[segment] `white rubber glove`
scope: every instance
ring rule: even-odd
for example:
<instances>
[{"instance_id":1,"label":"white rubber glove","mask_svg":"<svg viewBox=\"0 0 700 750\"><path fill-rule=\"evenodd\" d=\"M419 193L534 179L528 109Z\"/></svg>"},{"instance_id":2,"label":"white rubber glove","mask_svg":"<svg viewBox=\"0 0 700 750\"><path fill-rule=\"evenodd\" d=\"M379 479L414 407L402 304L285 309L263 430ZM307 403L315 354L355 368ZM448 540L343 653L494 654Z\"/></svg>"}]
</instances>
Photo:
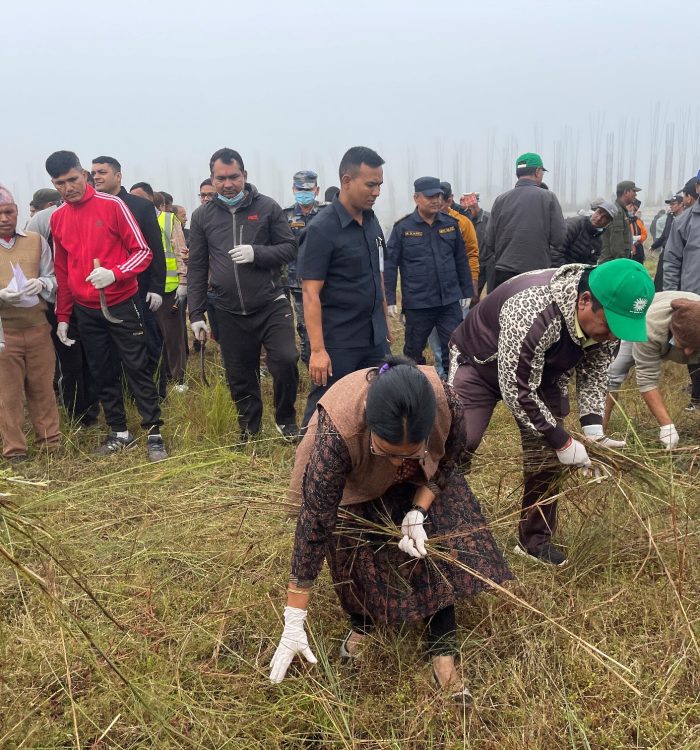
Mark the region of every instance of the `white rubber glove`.
<instances>
[{"instance_id":1,"label":"white rubber glove","mask_svg":"<svg viewBox=\"0 0 700 750\"><path fill-rule=\"evenodd\" d=\"M307 611L302 609L286 606L284 612L285 626L279 644L271 661L270 681L274 684L282 682L292 661L297 654L303 655L310 664L317 664L317 659L310 648L304 627Z\"/></svg>"},{"instance_id":2,"label":"white rubber glove","mask_svg":"<svg viewBox=\"0 0 700 750\"><path fill-rule=\"evenodd\" d=\"M150 292L146 296L146 301L148 304L151 312L155 312L161 307L163 299L161 295L156 293Z\"/></svg>"},{"instance_id":3,"label":"white rubber glove","mask_svg":"<svg viewBox=\"0 0 700 750\"><path fill-rule=\"evenodd\" d=\"M471 298L460 299L460 305L462 309L464 309L468 308L471 301Z\"/></svg>"},{"instance_id":4,"label":"white rubber glove","mask_svg":"<svg viewBox=\"0 0 700 750\"><path fill-rule=\"evenodd\" d=\"M239 245L229 250L229 255L234 262L240 264L245 264L252 263L254 259L254 248L250 245Z\"/></svg>"},{"instance_id":5,"label":"white rubber glove","mask_svg":"<svg viewBox=\"0 0 700 750\"><path fill-rule=\"evenodd\" d=\"M641 235L633 235L633 242L636 244L640 242L641 240Z\"/></svg>"},{"instance_id":6,"label":"white rubber glove","mask_svg":"<svg viewBox=\"0 0 700 750\"><path fill-rule=\"evenodd\" d=\"M2 288L4 289L0 289L0 299L4 304L13 305L20 301L23 292L17 292L11 291L6 288Z\"/></svg>"},{"instance_id":7,"label":"white rubber glove","mask_svg":"<svg viewBox=\"0 0 700 750\"><path fill-rule=\"evenodd\" d=\"M41 293L45 289L43 282L39 279L33 278L35 279L28 279L23 289L22 290L22 294L30 296L37 295Z\"/></svg>"},{"instance_id":8,"label":"white rubber glove","mask_svg":"<svg viewBox=\"0 0 700 750\"><path fill-rule=\"evenodd\" d=\"M75 340L68 338L68 323L63 322L59 322L57 326L57 336L60 342L65 346L69 347L75 344Z\"/></svg>"},{"instance_id":9,"label":"white rubber glove","mask_svg":"<svg viewBox=\"0 0 700 750\"><path fill-rule=\"evenodd\" d=\"M410 510L404 517L401 528L401 532L403 537L398 544L399 548L405 553L419 559L424 557L428 554L425 546L425 542L428 538L423 526L424 516L419 510Z\"/></svg>"},{"instance_id":10,"label":"white rubber glove","mask_svg":"<svg viewBox=\"0 0 700 750\"><path fill-rule=\"evenodd\" d=\"M585 447L582 443L572 438L570 438L566 445L561 449L555 451L558 459L562 464L575 467L590 468L592 464Z\"/></svg>"},{"instance_id":11,"label":"white rubber glove","mask_svg":"<svg viewBox=\"0 0 700 750\"><path fill-rule=\"evenodd\" d=\"M191 323L191 329L195 338L200 341L207 338L209 333L209 328L207 324L203 320ZM201 332L204 332L204 336L201 335Z\"/></svg>"},{"instance_id":12,"label":"white rubber glove","mask_svg":"<svg viewBox=\"0 0 700 750\"><path fill-rule=\"evenodd\" d=\"M614 449L626 448L626 441L622 440L615 440L605 436L602 425L595 424L597 425L587 425L582 428L585 439L589 442L597 443L603 447Z\"/></svg>"},{"instance_id":13,"label":"white rubber glove","mask_svg":"<svg viewBox=\"0 0 700 750\"><path fill-rule=\"evenodd\" d=\"M675 426L672 422L671 424L660 427L659 436L660 441L661 441L666 449L670 451L677 447L679 440L679 435Z\"/></svg>"},{"instance_id":14,"label":"white rubber glove","mask_svg":"<svg viewBox=\"0 0 700 750\"><path fill-rule=\"evenodd\" d=\"M176 298L178 303L182 304L186 300L187 296L187 284L179 284L176 290Z\"/></svg>"},{"instance_id":15,"label":"white rubber glove","mask_svg":"<svg viewBox=\"0 0 700 750\"><path fill-rule=\"evenodd\" d=\"M102 267L98 267L93 270L86 279L86 281L91 283L98 290L103 289L115 282L115 275L113 271Z\"/></svg>"},{"instance_id":16,"label":"white rubber glove","mask_svg":"<svg viewBox=\"0 0 700 750\"><path fill-rule=\"evenodd\" d=\"M395 317L398 313L398 306L396 305L388 305L387 308L388 313L391 317Z\"/></svg>"}]
</instances>

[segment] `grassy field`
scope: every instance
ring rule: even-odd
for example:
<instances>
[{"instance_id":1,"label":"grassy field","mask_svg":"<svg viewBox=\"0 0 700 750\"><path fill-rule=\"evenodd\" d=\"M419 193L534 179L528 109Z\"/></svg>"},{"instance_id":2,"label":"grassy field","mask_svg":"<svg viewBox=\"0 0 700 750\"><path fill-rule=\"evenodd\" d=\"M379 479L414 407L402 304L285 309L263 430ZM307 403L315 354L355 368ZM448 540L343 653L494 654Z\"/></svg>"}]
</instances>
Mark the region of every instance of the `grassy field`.
<instances>
[{"instance_id":1,"label":"grassy field","mask_svg":"<svg viewBox=\"0 0 700 750\"><path fill-rule=\"evenodd\" d=\"M121 456L96 460L89 454L102 435L98 430L67 433L65 455L0 471L0 654L0 748L462 748L503 749L700 748L700 654L698 620L700 501L698 472L699 416L684 413L686 369L669 366L664 388L682 437L681 450L671 458L658 448L656 427L630 382L623 395L624 413L616 412L611 429L631 443L623 455L607 457L613 476L598 485L573 474L563 492L559 540L568 546L571 564L559 571L535 566L512 554L519 501L520 444L511 419L500 405L469 479L513 568L517 580L458 609L461 667L475 697L474 709L464 713L434 694L418 627L377 631L359 668L341 666L337 647L347 627L325 571L313 595L308 623L319 664L311 669L296 662L282 686L268 684L268 664L279 638L294 526L286 511L285 492L294 452L275 433L268 408L262 440L237 447L235 414L214 351L209 363L212 388L202 389L193 360L189 392L168 398L165 433L172 456L164 463L148 465L143 444ZM264 384L269 405L271 383Z\"/></svg>"}]
</instances>

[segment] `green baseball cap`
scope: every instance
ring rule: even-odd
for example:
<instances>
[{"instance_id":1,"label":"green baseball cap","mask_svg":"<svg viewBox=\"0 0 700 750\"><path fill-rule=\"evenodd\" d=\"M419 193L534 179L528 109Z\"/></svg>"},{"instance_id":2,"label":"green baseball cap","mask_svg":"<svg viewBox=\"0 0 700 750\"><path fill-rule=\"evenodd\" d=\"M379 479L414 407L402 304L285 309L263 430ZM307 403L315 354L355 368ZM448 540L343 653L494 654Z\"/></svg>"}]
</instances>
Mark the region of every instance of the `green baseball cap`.
<instances>
[{"instance_id":1,"label":"green baseball cap","mask_svg":"<svg viewBox=\"0 0 700 750\"><path fill-rule=\"evenodd\" d=\"M653 299L655 291L653 281L643 265L631 259L620 258L598 265L589 275L589 285L591 292L602 305L611 332L619 339L629 341L647 341L646 320L646 313Z\"/></svg>"},{"instance_id":2,"label":"green baseball cap","mask_svg":"<svg viewBox=\"0 0 700 750\"><path fill-rule=\"evenodd\" d=\"M549 171L544 168L542 159L539 154L529 152L524 154L523 154L516 159L516 169L528 168L541 168L545 171Z\"/></svg>"}]
</instances>

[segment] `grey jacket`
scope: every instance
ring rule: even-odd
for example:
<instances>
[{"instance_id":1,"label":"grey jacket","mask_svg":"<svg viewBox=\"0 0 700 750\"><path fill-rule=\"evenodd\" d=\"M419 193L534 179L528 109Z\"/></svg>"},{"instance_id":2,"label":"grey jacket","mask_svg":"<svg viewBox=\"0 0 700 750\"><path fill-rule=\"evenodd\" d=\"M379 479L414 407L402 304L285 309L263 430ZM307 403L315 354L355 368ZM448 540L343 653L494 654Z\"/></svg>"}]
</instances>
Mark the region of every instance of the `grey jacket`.
<instances>
[{"instance_id":1,"label":"grey jacket","mask_svg":"<svg viewBox=\"0 0 700 750\"><path fill-rule=\"evenodd\" d=\"M679 216L674 218L668 239L664 248L663 287L664 291L685 291L700 294L700 205L697 201L692 208L686 210Z\"/></svg>"},{"instance_id":2,"label":"grey jacket","mask_svg":"<svg viewBox=\"0 0 700 750\"><path fill-rule=\"evenodd\" d=\"M188 301L191 322L202 321L207 302L207 288L214 297L214 307L236 314L246 315L259 310L280 297L283 293L280 277L280 267L297 257L297 244L282 208L272 199L259 193L253 185L246 183L247 196L240 205L232 209L216 198L195 210L191 222L188 274ZM239 244L253 245L255 259L249 264L234 264L228 252Z\"/></svg>"},{"instance_id":3,"label":"grey jacket","mask_svg":"<svg viewBox=\"0 0 700 750\"><path fill-rule=\"evenodd\" d=\"M556 195L530 179L519 179L514 188L498 196L493 205L487 231L487 258L493 252L494 267L499 270L517 273L549 268L551 264L551 246L558 247L563 243L565 234L564 217Z\"/></svg>"},{"instance_id":4,"label":"grey jacket","mask_svg":"<svg viewBox=\"0 0 700 750\"><path fill-rule=\"evenodd\" d=\"M632 235L626 206L618 200L616 202L619 209L617 214L607 228L602 238L602 251L600 256L599 263L603 263L618 258L630 258L632 247Z\"/></svg>"}]
</instances>

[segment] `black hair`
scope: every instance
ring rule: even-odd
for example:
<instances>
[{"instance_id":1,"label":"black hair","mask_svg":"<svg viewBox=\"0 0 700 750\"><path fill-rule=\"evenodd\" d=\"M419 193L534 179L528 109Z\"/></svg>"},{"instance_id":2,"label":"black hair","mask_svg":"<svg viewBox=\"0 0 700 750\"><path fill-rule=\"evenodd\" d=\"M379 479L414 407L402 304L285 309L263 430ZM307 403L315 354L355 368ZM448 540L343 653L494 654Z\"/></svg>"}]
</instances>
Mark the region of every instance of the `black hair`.
<instances>
[{"instance_id":1,"label":"black hair","mask_svg":"<svg viewBox=\"0 0 700 750\"><path fill-rule=\"evenodd\" d=\"M165 191L161 190L158 192L160 192L164 199L166 205L172 205L174 200L172 195Z\"/></svg>"},{"instance_id":2,"label":"black hair","mask_svg":"<svg viewBox=\"0 0 700 750\"><path fill-rule=\"evenodd\" d=\"M635 198L632 202L633 205L638 208L641 207L641 201Z\"/></svg>"},{"instance_id":3,"label":"black hair","mask_svg":"<svg viewBox=\"0 0 700 750\"><path fill-rule=\"evenodd\" d=\"M433 388L427 377L420 371L412 360L401 356L388 356L381 367L372 370L367 374L371 384L367 394L366 409L366 419L369 430L380 438L392 444L419 443L428 439L436 419L437 405Z\"/></svg>"},{"instance_id":4,"label":"black hair","mask_svg":"<svg viewBox=\"0 0 700 750\"><path fill-rule=\"evenodd\" d=\"M367 147L357 146L349 148L341 159L339 169L339 176L341 180L344 174L351 174L353 177L364 163L371 168L381 167L385 162L375 151Z\"/></svg>"},{"instance_id":5,"label":"black hair","mask_svg":"<svg viewBox=\"0 0 700 750\"><path fill-rule=\"evenodd\" d=\"M211 179L212 178L207 178L201 182L199 187L200 189L205 186L213 186Z\"/></svg>"},{"instance_id":6,"label":"black hair","mask_svg":"<svg viewBox=\"0 0 700 750\"><path fill-rule=\"evenodd\" d=\"M616 190L616 194L617 198L621 198L624 193L627 192L628 188L622 189L617 188Z\"/></svg>"},{"instance_id":7,"label":"black hair","mask_svg":"<svg viewBox=\"0 0 700 750\"><path fill-rule=\"evenodd\" d=\"M147 194L148 194L152 199L154 195L154 191L152 187L149 183L145 182L137 182L131 186L130 191L131 193L135 189L140 189Z\"/></svg>"},{"instance_id":8,"label":"black hair","mask_svg":"<svg viewBox=\"0 0 700 750\"><path fill-rule=\"evenodd\" d=\"M327 188L324 194L324 200L329 203L340 193L339 188L335 186L330 186L332 187Z\"/></svg>"},{"instance_id":9,"label":"black hair","mask_svg":"<svg viewBox=\"0 0 700 750\"><path fill-rule=\"evenodd\" d=\"M579 296L587 291L591 296L592 311L596 312L604 307L601 304L592 292L590 288L589 279L593 268L586 268L583 273L579 281L577 292Z\"/></svg>"},{"instance_id":10,"label":"black hair","mask_svg":"<svg viewBox=\"0 0 700 750\"><path fill-rule=\"evenodd\" d=\"M72 169L83 170L79 158L74 152L62 150L54 152L46 159L45 166L46 170L50 177L55 179L67 173Z\"/></svg>"},{"instance_id":11,"label":"black hair","mask_svg":"<svg viewBox=\"0 0 700 750\"><path fill-rule=\"evenodd\" d=\"M154 206L160 210L165 204L165 200L163 194L159 192L154 192L153 195Z\"/></svg>"},{"instance_id":12,"label":"black hair","mask_svg":"<svg viewBox=\"0 0 700 750\"><path fill-rule=\"evenodd\" d=\"M99 156L92 159L92 163L107 164L111 166L115 172L121 172L122 167L119 161L113 157L107 156Z\"/></svg>"},{"instance_id":13,"label":"black hair","mask_svg":"<svg viewBox=\"0 0 700 750\"><path fill-rule=\"evenodd\" d=\"M528 167L516 168L516 176L518 179L529 176L534 176L536 172L539 167L534 167L530 166Z\"/></svg>"},{"instance_id":14,"label":"black hair","mask_svg":"<svg viewBox=\"0 0 700 750\"><path fill-rule=\"evenodd\" d=\"M221 160L225 164L229 165L236 161L240 167L241 171L245 171L244 163L240 154L235 150L225 147L214 152L211 157L209 162L210 172L213 172L213 168L214 164L217 160Z\"/></svg>"}]
</instances>

